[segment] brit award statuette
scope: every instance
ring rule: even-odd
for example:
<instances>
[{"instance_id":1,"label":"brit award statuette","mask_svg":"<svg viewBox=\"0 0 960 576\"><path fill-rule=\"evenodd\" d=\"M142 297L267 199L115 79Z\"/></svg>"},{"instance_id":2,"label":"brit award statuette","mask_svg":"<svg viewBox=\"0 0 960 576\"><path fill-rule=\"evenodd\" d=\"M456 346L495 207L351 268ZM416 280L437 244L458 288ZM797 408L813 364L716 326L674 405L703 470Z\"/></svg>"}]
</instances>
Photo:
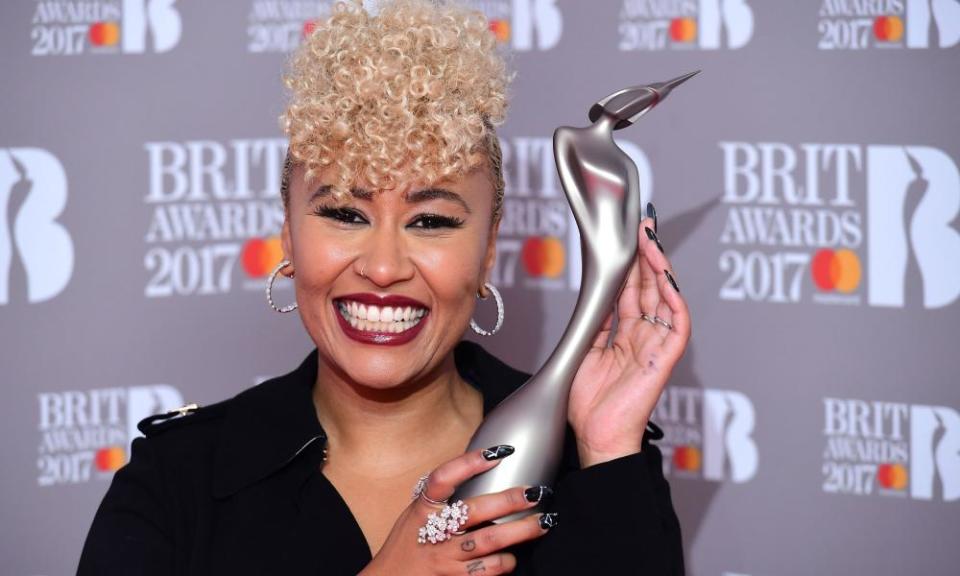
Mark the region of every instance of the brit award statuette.
<instances>
[{"instance_id":1,"label":"brit award statuette","mask_svg":"<svg viewBox=\"0 0 960 576\"><path fill-rule=\"evenodd\" d=\"M562 187L567 197L580 233L582 260L581 289L569 324L556 348L538 372L487 416L471 440L468 451L503 444L515 446L516 454L500 462L498 466L464 483L451 500L456 500L522 485L550 485L554 480L562 455L567 419L569 394L575 375L603 321L610 312L625 283L629 269L637 254L637 237L641 211L641 194L636 166L614 142L612 132L629 126L667 97L671 90L697 73L693 72L669 81L627 88L611 94L591 107L588 115L593 124L584 128L559 127L554 134L554 154ZM534 512L529 510L497 520L501 522Z\"/></svg>"}]
</instances>

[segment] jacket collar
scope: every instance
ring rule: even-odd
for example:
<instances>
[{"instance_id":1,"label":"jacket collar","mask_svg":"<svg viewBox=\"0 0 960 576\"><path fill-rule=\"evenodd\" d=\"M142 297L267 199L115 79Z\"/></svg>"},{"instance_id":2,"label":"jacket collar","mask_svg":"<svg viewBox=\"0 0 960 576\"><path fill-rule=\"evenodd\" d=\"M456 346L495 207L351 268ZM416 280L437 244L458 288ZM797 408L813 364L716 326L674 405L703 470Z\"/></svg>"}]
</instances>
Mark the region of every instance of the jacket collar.
<instances>
[{"instance_id":1,"label":"jacket collar","mask_svg":"<svg viewBox=\"0 0 960 576\"><path fill-rule=\"evenodd\" d=\"M315 348L295 370L287 374L264 382L237 395L229 403L214 457L213 491L216 498L227 497L269 476L301 457L309 458L314 465L322 461L326 437L315 411L312 395L317 373L318 352ZM463 340L454 349L455 364L461 376L483 394L485 415L528 379L529 375L509 367L475 343Z\"/></svg>"}]
</instances>

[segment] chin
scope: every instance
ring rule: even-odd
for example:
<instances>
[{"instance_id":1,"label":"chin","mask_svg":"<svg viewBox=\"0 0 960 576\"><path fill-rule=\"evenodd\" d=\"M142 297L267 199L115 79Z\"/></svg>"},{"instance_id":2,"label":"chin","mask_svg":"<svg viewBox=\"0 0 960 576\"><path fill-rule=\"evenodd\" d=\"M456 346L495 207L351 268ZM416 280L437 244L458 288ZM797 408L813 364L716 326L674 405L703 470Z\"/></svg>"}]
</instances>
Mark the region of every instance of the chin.
<instances>
[{"instance_id":1,"label":"chin","mask_svg":"<svg viewBox=\"0 0 960 576\"><path fill-rule=\"evenodd\" d=\"M398 350L390 351L371 350L366 353L352 354L350 358L340 358L344 362L339 365L350 380L359 385L370 389L383 391L403 388L405 384L423 374L425 366L416 367L412 365L409 351L405 353Z\"/></svg>"}]
</instances>

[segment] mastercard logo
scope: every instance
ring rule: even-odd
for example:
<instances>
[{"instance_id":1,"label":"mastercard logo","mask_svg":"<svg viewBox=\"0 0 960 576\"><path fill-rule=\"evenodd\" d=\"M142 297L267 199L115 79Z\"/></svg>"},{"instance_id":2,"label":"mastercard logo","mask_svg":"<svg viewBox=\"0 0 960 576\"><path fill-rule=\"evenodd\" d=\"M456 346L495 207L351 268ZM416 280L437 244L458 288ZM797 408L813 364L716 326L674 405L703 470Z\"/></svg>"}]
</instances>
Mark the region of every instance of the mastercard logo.
<instances>
[{"instance_id":1,"label":"mastercard logo","mask_svg":"<svg viewBox=\"0 0 960 576\"><path fill-rule=\"evenodd\" d=\"M241 253L241 264L247 275L252 278L258 278L266 276L282 259L282 250L279 236L273 236L265 239L256 238L248 240L243 246Z\"/></svg>"},{"instance_id":2,"label":"mastercard logo","mask_svg":"<svg viewBox=\"0 0 960 576\"><path fill-rule=\"evenodd\" d=\"M118 446L114 446L98 450L95 454L95 465L98 471L109 472L115 471L124 465L126 461L126 454L124 449Z\"/></svg>"},{"instance_id":3,"label":"mastercard logo","mask_svg":"<svg viewBox=\"0 0 960 576\"><path fill-rule=\"evenodd\" d=\"M897 16L881 16L874 19L873 30L874 34L877 40L883 42L897 42L902 39L904 32L904 24L902 19Z\"/></svg>"},{"instance_id":4,"label":"mastercard logo","mask_svg":"<svg viewBox=\"0 0 960 576\"><path fill-rule=\"evenodd\" d=\"M694 446L679 446L674 451L672 459L674 469L679 470L692 472L700 470L702 460L700 450Z\"/></svg>"},{"instance_id":5,"label":"mastercard logo","mask_svg":"<svg viewBox=\"0 0 960 576\"><path fill-rule=\"evenodd\" d=\"M316 20L309 20L304 22L302 30L302 37L305 38L309 36L314 30L316 28L317 22Z\"/></svg>"},{"instance_id":6,"label":"mastercard logo","mask_svg":"<svg viewBox=\"0 0 960 576\"><path fill-rule=\"evenodd\" d=\"M119 27L117 23L113 22L97 22L90 26L88 33L90 43L95 46L112 46L117 44L119 40Z\"/></svg>"},{"instance_id":7,"label":"mastercard logo","mask_svg":"<svg viewBox=\"0 0 960 576\"><path fill-rule=\"evenodd\" d=\"M822 249L815 254L811 268L814 283L821 291L837 291L845 293L853 292L859 285L862 273L860 262L856 253L848 249L833 250L829 249Z\"/></svg>"},{"instance_id":8,"label":"mastercard logo","mask_svg":"<svg viewBox=\"0 0 960 576\"><path fill-rule=\"evenodd\" d=\"M489 28L499 42L506 42L510 39L511 31L511 27L509 21L505 20L491 20L489 23Z\"/></svg>"},{"instance_id":9,"label":"mastercard logo","mask_svg":"<svg viewBox=\"0 0 960 576\"><path fill-rule=\"evenodd\" d=\"M907 469L901 464L882 464L878 466L877 477L879 485L883 488L893 490L905 490L907 483Z\"/></svg>"},{"instance_id":10,"label":"mastercard logo","mask_svg":"<svg viewBox=\"0 0 960 576\"><path fill-rule=\"evenodd\" d=\"M697 26L695 21L690 18L676 18L670 21L669 31L670 39L674 42L683 43L687 43L691 42L695 39L697 31Z\"/></svg>"},{"instance_id":11,"label":"mastercard logo","mask_svg":"<svg viewBox=\"0 0 960 576\"><path fill-rule=\"evenodd\" d=\"M556 237L548 236L546 237L531 237L526 239L522 247L521 258L527 274L534 277L556 278L563 272L565 264L565 253L562 243Z\"/></svg>"}]
</instances>

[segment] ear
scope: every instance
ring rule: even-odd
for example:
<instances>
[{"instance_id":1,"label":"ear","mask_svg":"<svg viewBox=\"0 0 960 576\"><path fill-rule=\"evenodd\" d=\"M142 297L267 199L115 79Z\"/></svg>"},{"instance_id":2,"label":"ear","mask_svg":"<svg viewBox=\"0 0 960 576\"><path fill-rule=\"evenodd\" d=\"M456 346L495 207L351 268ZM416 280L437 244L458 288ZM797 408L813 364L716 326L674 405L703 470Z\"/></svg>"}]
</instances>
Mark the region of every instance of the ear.
<instances>
[{"instance_id":1,"label":"ear","mask_svg":"<svg viewBox=\"0 0 960 576\"><path fill-rule=\"evenodd\" d=\"M292 262L292 257L293 253L292 248L292 238L291 236L289 214L284 220L281 230L281 246L283 258Z\"/></svg>"},{"instance_id":2,"label":"ear","mask_svg":"<svg viewBox=\"0 0 960 576\"><path fill-rule=\"evenodd\" d=\"M284 208L284 219L281 230L280 235L282 255L282 259L291 261L290 272L295 272L292 235L291 226L291 212L289 207L293 202L293 183L295 180L295 172L297 168L294 166L286 176L288 189L286 201Z\"/></svg>"},{"instance_id":3,"label":"ear","mask_svg":"<svg viewBox=\"0 0 960 576\"><path fill-rule=\"evenodd\" d=\"M488 296L486 289L483 284L488 281L496 260L496 245L501 217L499 214L491 224L484 261L481 285L478 291L484 299Z\"/></svg>"}]
</instances>

